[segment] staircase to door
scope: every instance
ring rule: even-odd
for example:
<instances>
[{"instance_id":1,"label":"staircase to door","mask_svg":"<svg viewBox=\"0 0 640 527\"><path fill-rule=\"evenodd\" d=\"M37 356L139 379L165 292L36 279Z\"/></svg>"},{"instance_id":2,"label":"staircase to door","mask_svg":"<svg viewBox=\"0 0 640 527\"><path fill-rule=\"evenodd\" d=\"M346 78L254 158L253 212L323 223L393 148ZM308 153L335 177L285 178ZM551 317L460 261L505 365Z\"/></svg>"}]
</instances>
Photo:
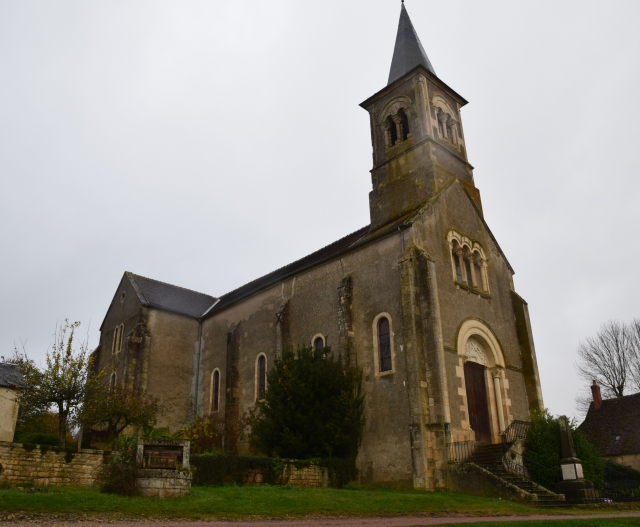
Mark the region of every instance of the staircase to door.
<instances>
[{"instance_id":1,"label":"staircase to door","mask_svg":"<svg viewBox=\"0 0 640 527\"><path fill-rule=\"evenodd\" d=\"M556 506L564 503L564 496L556 494L541 486L533 482L523 475L519 474L512 470L507 469L504 462L505 450L502 444L495 444L491 445L478 445L468 461L476 464L490 472L497 477L515 486L528 493L537 497L537 504L541 506Z\"/></svg>"}]
</instances>

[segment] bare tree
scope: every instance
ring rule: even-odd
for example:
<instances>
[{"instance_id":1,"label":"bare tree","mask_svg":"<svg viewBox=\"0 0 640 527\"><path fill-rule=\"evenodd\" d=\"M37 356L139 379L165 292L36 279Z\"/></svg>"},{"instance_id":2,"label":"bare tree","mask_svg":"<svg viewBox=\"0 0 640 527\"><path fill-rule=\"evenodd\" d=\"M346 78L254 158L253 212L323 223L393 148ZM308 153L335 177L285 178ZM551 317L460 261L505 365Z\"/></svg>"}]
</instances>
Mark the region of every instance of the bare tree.
<instances>
[{"instance_id":1,"label":"bare tree","mask_svg":"<svg viewBox=\"0 0 640 527\"><path fill-rule=\"evenodd\" d=\"M635 319L628 325L632 344L634 351L629 371L629 377L634 389L633 392L640 392L640 319Z\"/></svg>"},{"instance_id":2,"label":"bare tree","mask_svg":"<svg viewBox=\"0 0 640 527\"><path fill-rule=\"evenodd\" d=\"M640 319L635 319L629 324L611 320L602 325L595 336L587 338L579 344L577 351L579 359L576 365L580 378L585 381L585 391L580 393L576 398L576 406L579 412L583 414L588 410L591 399L589 387L594 379L601 386L603 398L609 398L620 397L630 392L640 390Z\"/></svg>"}]
</instances>

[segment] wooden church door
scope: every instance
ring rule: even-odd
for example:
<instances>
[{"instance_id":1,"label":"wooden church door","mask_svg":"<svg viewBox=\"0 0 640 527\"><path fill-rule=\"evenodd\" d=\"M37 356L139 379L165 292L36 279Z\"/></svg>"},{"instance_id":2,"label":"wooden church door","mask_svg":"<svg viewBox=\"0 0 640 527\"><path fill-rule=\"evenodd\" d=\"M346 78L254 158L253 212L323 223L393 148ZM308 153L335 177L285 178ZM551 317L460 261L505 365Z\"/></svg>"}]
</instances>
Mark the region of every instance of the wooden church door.
<instances>
[{"instance_id":1,"label":"wooden church door","mask_svg":"<svg viewBox=\"0 0 640 527\"><path fill-rule=\"evenodd\" d=\"M464 366L464 371L469 419L471 429L475 432L476 441L491 443L491 436L485 376L485 366L474 362L467 361Z\"/></svg>"}]
</instances>

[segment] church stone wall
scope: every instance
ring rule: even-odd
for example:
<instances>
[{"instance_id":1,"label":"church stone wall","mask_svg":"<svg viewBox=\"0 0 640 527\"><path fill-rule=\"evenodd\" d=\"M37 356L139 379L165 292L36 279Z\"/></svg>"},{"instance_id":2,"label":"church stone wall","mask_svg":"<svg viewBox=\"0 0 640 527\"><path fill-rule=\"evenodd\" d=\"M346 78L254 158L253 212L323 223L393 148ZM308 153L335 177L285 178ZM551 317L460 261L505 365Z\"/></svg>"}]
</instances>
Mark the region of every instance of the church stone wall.
<instances>
[{"instance_id":1,"label":"church stone wall","mask_svg":"<svg viewBox=\"0 0 640 527\"><path fill-rule=\"evenodd\" d=\"M148 324L151 334L150 346L148 350L148 368L146 386L146 394L160 398L167 408L165 414L158 418L158 427L168 426L172 433L183 427L193 418L195 400L192 386L194 366L197 355L198 323L196 319L166 311L149 310Z\"/></svg>"},{"instance_id":2,"label":"church stone wall","mask_svg":"<svg viewBox=\"0 0 640 527\"><path fill-rule=\"evenodd\" d=\"M505 357L503 406L505 419L528 419L529 406L523 380L521 354L513 311L511 295L512 285L511 271L495 245L461 185L456 183L447 188L443 197L435 202L414 224L415 236L436 263L444 345L450 353L446 354L452 426L452 440L474 439L470 435L465 411L466 395L462 372L464 350L458 350L458 335L461 324L468 318L478 319L493 332ZM446 237L451 228L482 244L488 264L490 299L457 286L453 276L450 247ZM494 437L499 432L496 422L493 428ZM491 397L492 387L486 386Z\"/></svg>"},{"instance_id":3,"label":"church stone wall","mask_svg":"<svg viewBox=\"0 0 640 527\"><path fill-rule=\"evenodd\" d=\"M226 378L227 334L230 329L237 335L239 416L254 406L256 394L256 359L263 352L270 369L276 356L278 312L284 304L285 309L280 323L284 324L284 347L309 346L314 335L321 334L337 353L340 336L338 290L345 276L351 275L353 287L352 360L363 368L363 388L366 393L366 426L360 457L363 478L369 482L411 480L411 461L409 441L405 362L401 353L402 335L397 261L400 254L399 236L393 236L298 275L249 298L204 321L203 386L201 398L208 412L211 374L216 367L221 371L220 411L224 411ZM376 316L384 312L390 316L394 333L395 373L378 377L375 372L372 325Z\"/></svg>"}]
</instances>

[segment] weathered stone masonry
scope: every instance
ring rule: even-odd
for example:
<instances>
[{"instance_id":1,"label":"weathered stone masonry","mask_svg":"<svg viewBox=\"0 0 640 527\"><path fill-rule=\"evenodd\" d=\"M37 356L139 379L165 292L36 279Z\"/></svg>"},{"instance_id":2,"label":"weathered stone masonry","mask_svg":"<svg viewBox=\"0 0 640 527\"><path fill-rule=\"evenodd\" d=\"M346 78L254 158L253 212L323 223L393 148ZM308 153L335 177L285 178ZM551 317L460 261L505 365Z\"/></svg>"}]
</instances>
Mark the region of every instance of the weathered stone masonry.
<instances>
[{"instance_id":1,"label":"weathered stone masonry","mask_svg":"<svg viewBox=\"0 0 640 527\"><path fill-rule=\"evenodd\" d=\"M110 456L111 452L99 450L82 449L77 452L72 452L52 447L35 445L25 445L18 443L0 442L0 464L3 468L0 472L0 483L19 484L33 484L37 486L84 485L94 485L97 479L104 460Z\"/></svg>"}]
</instances>

